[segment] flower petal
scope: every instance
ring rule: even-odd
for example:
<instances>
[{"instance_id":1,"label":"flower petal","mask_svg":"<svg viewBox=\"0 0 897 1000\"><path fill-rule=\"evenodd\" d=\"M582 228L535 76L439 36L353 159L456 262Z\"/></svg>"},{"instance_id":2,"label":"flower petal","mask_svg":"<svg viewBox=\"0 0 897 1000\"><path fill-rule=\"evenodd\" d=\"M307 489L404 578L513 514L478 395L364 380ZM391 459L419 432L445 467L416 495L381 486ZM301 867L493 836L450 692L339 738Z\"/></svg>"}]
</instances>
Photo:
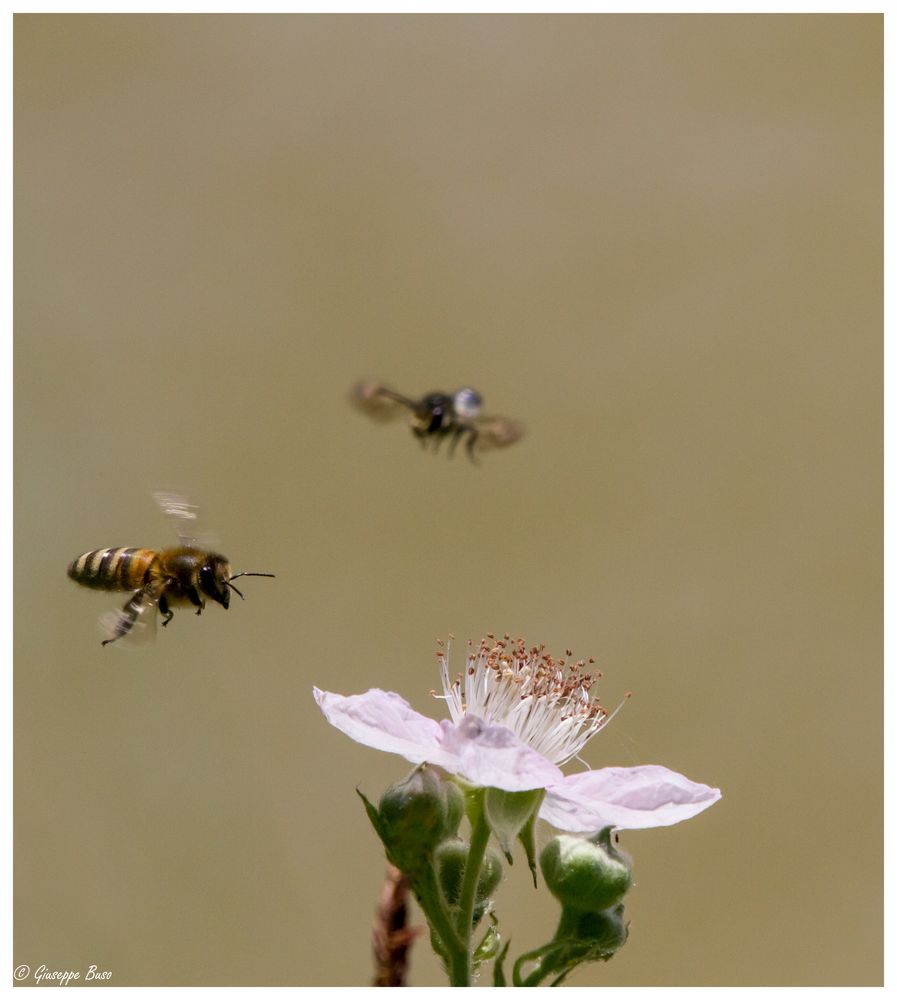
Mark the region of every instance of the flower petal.
<instances>
[{"instance_id":1,"label":"flower petal","mask_svg":"<svg viewBox=\"0 0 897 1000\"><path fill-rule=\"evenodd\" d=\"M314 697L328 721L355 741L377 749L401 755L413 763L428 762L441 765L444 755L440 745L442 730L437 722L417 712L398 694L377 689L372 689L361 695L344 696L314 688Z\"/></svg>"},{"instance_id":2,"label":"flower petal","mask_svg":"<svg viewBox=\"0 0 897 1000\"><path fill-rule=\"evenodd\" d=\"M608 825L629 830L671 825L696 815L721 798L720 790L691 781L684 776L659 765L646 765L632 768L612 767L570 775L548 789L539 816L559 829L578 833L595 832Z\"/></svg>"},{"instance_id":3,"label":"flower petal","mask_svg":"<svg viewBox=\"0 0 897 1000\"><path fill-rule=\"evenodd\" d=\"M545 787L563 780L563 775L560 769L546 758L525 744L510 730L505 727L489 724L474 716L468 716L456 725L447 721L442 722L442 750L453 757L453 761L443 760L443 766L475 785L498 788L507 791L522 791Z\"/></svg>"},{"instance_id":4,"label":"flower petal","mask_svg":"<svg viewBox=\"0 0 897 1000\"><path fill-rule=\"evenodd\" d=\"M492 786L508 791L520 791L543 787L564 780L559 768L523 743L507 728L488 724L476 717L466 717L457 725L446 720L439 723L417 712L399 695L374 688L361 695L344 696L314 688L315 699L329 722L358 743L403 756L413 763L429 762L478 786Z\"/></svg>"}]
</instances>

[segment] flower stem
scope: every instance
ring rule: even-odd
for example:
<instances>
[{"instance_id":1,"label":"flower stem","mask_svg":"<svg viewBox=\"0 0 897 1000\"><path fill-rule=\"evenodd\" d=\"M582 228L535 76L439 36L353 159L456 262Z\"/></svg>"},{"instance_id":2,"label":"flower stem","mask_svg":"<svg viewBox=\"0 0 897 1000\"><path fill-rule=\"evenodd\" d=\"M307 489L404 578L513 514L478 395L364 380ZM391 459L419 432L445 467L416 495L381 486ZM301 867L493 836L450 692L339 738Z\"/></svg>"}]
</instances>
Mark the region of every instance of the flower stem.
<instances>
[{"instance_id":1,"label":"flower stem","mask_svg":"<svg viewBox=\"0 0 897 1000\"><path fill-rule=\"evenodd\" d=\"M461 940L444 906L442 896L432 871L430 868L424 870L414 882L414 888L418 902L426 917L431 930L438 938L444 952L452 983L455 986L454 978L456 974L462 974L466 961L469 966L469 949L466 942Z\"/></svg>"},{"instance_id":2,"label":"flower stem","mask_svg":"<svg viewBox=\"0 0 897 1000\"><path fill-rule=\"evenodd\" d=\"M470 934L465 939L459 934L444 905L442 896L431 870L426 875L417 881L416 886L418 901L426 917L432 931L438 939L449 977L451 986L470 986L472 973Z\"/></svg>"},{"instance_id":3,"label":"flower stem","mask_svg":"<svg viewBox=\"0 0 897 1000\"><path fill-rule=\"evenodd\" d=\"M553 941L523 954L518 957L514 964L512 974L513 985L519 987L537 986L548 973L542 969L543 958L557 947ZM523 971L523 965L532 962L536 963L532 971L524 978Z\"/></svg>"},{"instance_id":4,"label":"flower stem","mask_svg":"<svg viewBox=\"0 0 897 1000\"><path fill-rule=\"evenodd\" d=\"M472 803L469 812L472 822L471 836L459 900L456 922L457 933L463 945L463 957L458 955L458 960L449 970L451 986L470 986L472 977L471 942L473 927L473 913L482 866L490 834L490 830L483 807L481 790L478 802Z\"/></svg>"}]
</instances>

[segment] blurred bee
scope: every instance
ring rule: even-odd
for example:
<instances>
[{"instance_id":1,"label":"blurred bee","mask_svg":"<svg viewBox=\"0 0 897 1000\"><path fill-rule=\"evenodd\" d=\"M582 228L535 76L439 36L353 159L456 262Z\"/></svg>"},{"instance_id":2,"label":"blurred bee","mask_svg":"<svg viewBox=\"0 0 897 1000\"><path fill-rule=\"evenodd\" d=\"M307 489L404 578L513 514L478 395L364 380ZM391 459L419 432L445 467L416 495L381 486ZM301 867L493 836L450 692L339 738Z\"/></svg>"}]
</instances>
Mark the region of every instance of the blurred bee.
<instances>
[{"instance_id":1,"label":"blurred bee","mask_svg":"<svg viewBox=\"0 0 897 1000\"><path fill-rule=\"evenodd\" d=\"M154 628L158 610L163 617L162 626L167 626L173 617L172 604L195 606L197 615L202 614L207 598L228 609L231 591L245 597L232 581L243 576L275 576L269 573L245 572L234 574L227 558L202 546L192 523L196 521L196 509L176 493L154 493L154 498L166 515L172 520L180 541L180 546L159 551L145 548L113 547L86 552L75 559L68 565L68 576L81 585L102 590L135 591L120 611L109 611L100 618L101 627L108 637L102 642L103 646L131 635L136 626Z\"/></svg>"},{"instance_id":2,"label":"blurred bee","mask_svg":"<svg viewBox=\"0 0 897 1000\"><path fill-rule=\"evenodd\" d=\"M351 397L354 404L374 419L386 421L403 412L409 414L412 432L424 446L431 440L436 450L444 438L449 438L449 455L453 453L460 439L466 436L465 446L471 460L475 461L475 452L511 444L519 439L523 433L523 426L518 422L501 417L481 415L483 400L476 390L464 386L453 393L431 392L416 401L374 381L360 381L352 388Z\"/></svg>"}]
</instances>

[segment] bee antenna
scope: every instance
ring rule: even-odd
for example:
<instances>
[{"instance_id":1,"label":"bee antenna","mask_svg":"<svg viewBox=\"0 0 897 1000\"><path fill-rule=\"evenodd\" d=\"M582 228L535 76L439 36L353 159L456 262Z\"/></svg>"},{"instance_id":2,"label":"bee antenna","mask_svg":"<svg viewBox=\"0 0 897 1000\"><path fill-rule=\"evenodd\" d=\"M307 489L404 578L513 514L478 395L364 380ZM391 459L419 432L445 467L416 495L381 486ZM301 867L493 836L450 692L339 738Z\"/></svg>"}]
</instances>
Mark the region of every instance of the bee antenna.
<instances>
[{"instance_id":1,"label":"bee antenna","mask_svg":"<svg viewBox=\"0 0 897 1000\"><path fill-rule=\"evenodd\" d=\"M276 575L270 573L252 572L243 571L231 577L226 581L227 585L237 593L241 598L245 600L244 596L240 590L233 585L232 581L240 577L247 576L259 576L272 578Z\"/></svg>"}]
</instances>

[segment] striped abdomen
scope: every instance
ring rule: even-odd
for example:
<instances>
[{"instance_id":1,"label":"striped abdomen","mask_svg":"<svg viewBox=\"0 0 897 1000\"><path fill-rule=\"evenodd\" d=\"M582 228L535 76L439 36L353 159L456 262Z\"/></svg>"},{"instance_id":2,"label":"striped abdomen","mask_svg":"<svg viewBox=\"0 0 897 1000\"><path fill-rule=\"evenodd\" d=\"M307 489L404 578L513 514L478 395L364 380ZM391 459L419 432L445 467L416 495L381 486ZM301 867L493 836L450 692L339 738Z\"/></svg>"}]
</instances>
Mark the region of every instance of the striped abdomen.
<instances>
[{"instance_id":1,"label":"striped abdomen","mask_svg":"<svg viewBox=\"0 0 897 1000\"><path fill-rule=\"evenodd\" d=\"M83 554L71 562L68 567L68 575L77 582L88 587L109 590L136 590L142 588L148 580L148 574L152 565L159 555L155 550L141 548L116 547L96 550Z\"/></svg>"}]
</instances>

